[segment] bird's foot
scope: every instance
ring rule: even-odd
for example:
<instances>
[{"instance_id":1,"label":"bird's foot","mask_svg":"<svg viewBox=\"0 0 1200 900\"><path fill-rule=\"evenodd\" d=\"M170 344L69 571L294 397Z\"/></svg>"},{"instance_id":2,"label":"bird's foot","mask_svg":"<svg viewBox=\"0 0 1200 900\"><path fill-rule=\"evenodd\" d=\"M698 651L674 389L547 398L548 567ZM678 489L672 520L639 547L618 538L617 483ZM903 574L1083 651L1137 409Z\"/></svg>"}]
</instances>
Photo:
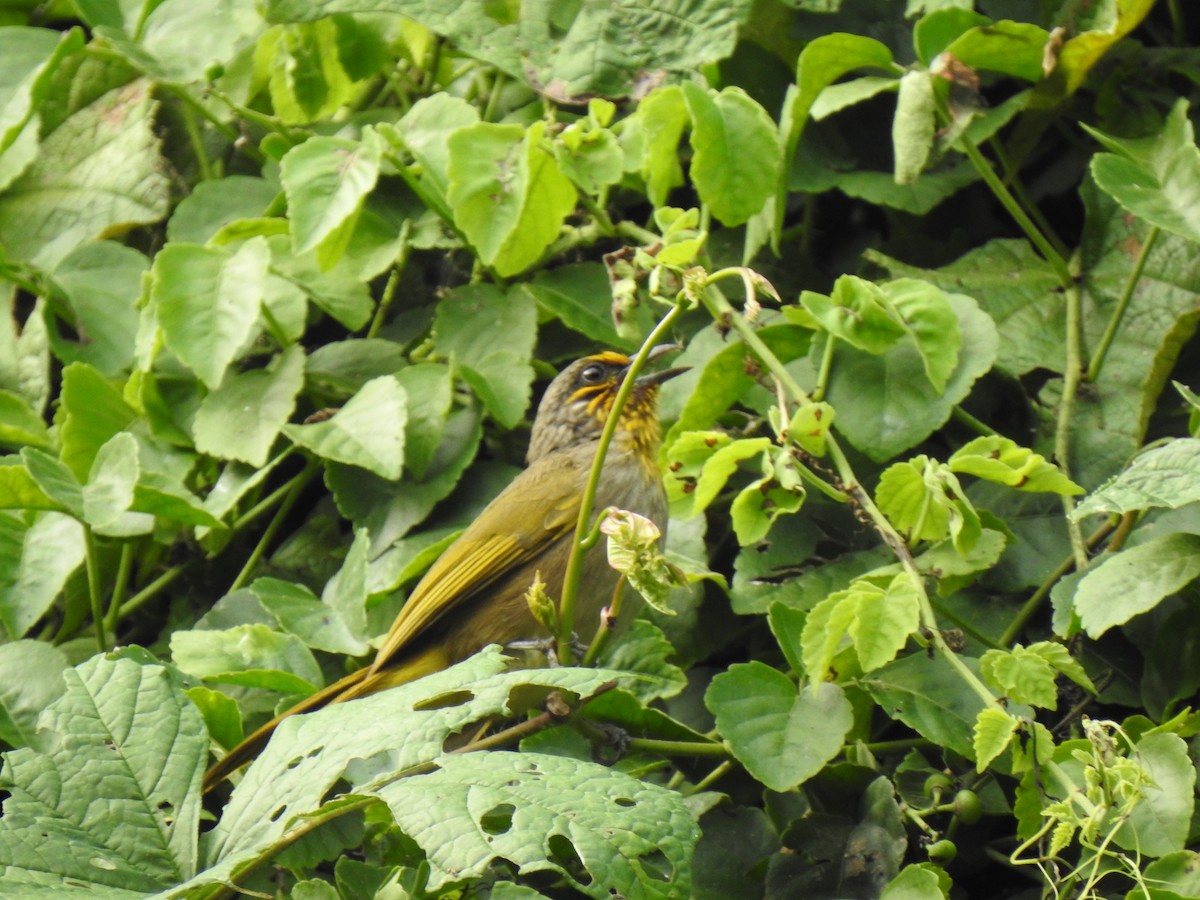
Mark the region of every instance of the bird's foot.
<instances>
[{"instance_id":1,"label":"bird's foot","mask_svg":"<svg viewBox=\"0 0 1200 900\"><path fill-rule=\"evenodd\" d=\"M552 638L538 638L534 639L521 639L509 642L504 645L505 650L510 650L523 653L530 652L539 652L545 656L548 666L553 668L564 664L559 660L556 640ZM587 645L578 639L578 635L572 634L570 645L573 659L567 664L571 664L583 658L587 650Z\"/></svg>"}]
</instances>

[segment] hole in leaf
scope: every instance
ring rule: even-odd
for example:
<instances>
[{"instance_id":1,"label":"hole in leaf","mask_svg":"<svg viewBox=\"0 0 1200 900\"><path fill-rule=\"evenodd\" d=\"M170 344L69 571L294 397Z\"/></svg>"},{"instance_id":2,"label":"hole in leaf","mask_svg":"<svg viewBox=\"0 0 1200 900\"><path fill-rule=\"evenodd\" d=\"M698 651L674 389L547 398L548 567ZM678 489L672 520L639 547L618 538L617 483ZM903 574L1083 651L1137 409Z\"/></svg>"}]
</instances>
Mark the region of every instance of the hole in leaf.
<instances>
[{"instance_id":1,"label":"hole in leaf","mask_svg":"<svg viewBox=\"0 0 1200 900\"><path fill-rule=\"evenodd\" d=\"M580 884L586 886L592 884L592 877L585 867L572 842L562 834L554 834L549 837L547 843L549 852L548 859L563 870L570 877Z\"/></svg>"},{"instance_id":2,"label":"hole in leaf","mask_svg":"<svg viewBox=\"0 0 1200 900\"><path fill-rule=\"evenodd\" d=\"M515 812L515 805L505 803L497 805L479 817L479 823L484 832L490 835L498 835L506 833L511 829L513 816Z\"/></svg>"},{"instance_id":3,"label":"hole in leaf","mask_svg":"<svg viewBox=\"0 0 1200 900\"><path fill-rule=\"evenodd\" d=\"M165 826L170 827L174 822L174 806L171 801L164 799L156 805L157 811L163 814L163 822Z\"/></svg>"},{"instance_id":4,"label":"hole in leaf","mask_svg":"<svg viewBox=\"0 0 1200 900\"><path fill-rule=\"evenodd\" d=\"M475 698L471 691L452 691L439 694L421 701L413 705L413 711L431 711L461 706Z\"/></svg>"},{"instance_id":5,"label":"hole in leaf","mask_svg":"<svg viewBox=\"0 0 1200 900\"><path fill-rule=\"evenodd\" d=\"M661 850L655 850L639 857L639 862L644 872L650 877L667 884L672 883L675 876L674 866Z\"/></svg>"},{"instance_id":6,"label":"hole in leaf","mask_svg":"<svg viewBox=\"0 0 1200 900\"><path fill-rule=\"evenodd\" d=\"M631 808L637 806L637 801L630 798L621 797L614 800L615 804L624 808Z\"/></svg>"},{"instance_id":7,"label":"hole in leaf","mask_svg":"<svg viewBox=\"0 0 1200 900\"><path fill-rule=\"evenodd\" d=\"M279 819L287 809L287 805L285 804L275 809L269 816L269 821L274 822L279 820Z\"/></svg>"}]
</instances>

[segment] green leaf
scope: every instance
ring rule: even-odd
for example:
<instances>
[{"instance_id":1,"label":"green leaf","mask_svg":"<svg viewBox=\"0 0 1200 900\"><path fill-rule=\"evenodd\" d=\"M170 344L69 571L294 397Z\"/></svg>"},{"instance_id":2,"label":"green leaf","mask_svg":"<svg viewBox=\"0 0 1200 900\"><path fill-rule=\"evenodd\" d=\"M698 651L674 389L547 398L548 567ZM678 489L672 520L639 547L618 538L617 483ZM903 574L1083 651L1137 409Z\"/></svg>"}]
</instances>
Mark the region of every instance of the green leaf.
<instances>
[{"instance_id":1,"label":"green leaf","mask_svg":"<svg viewBox=\"0 0 1200 900\"><path fill-rule=\"evenodd\" d=\"M140 33L140 47L155 59L157 76L168 81L199 81L216 65L232 62L239 53L251 46L266 26L254 5L240 0L218 0L200 6L183 0L165 0L148 11L144 21L136 21L136 27Z\"/></svg>"},{"instance_id":2,"label":"green leaf","mask_svg":"<svg viewBox=\"0 0 1200 900\"><path fill-rule=\"evenodd\" d=\"M197 451L220 458L240 460L254 466L264 466L277 436L295 409L296 399L304 383L304 351L298 344L285 350L265 368L240 373L228 378L202 401L195 417L193 428Z\"/></svg>"},{"instance_id":3,"label":"green leaf","mask_svg":"<svg viewBox=\"0 0 1200 900\"><path fill-rule=\"evenodd\" d=\"M1123 513L1154 508L1174 509L1200 500L1200 438L1177 438L1138 455L1125 470L1098 488L1079 504L1071 515L1077 521L1088 515L1104 513Z\"/></svg>"},{"instance_id":4,"label":"green leaf","mask_svg":"<svg viewBox=\"0 0 1200 900\"><path fill-rule=\"evenodd\" d=\"M927 71L913 70L900 77L896 112L893 122L892 133L895 179L898 184L911 184L918 179L933 149L936 126L936 102L933 85L933 76Z\"/></svg>"},{"instance_id":5,"label":"green leaf","mask_svg":"<svg viewBox=\"0 0 1200 900\"><path fill-rule=\"evenodd\" d=\"M364 529L358 529L341 568L326 586L321 599L347 626L357 641L365 643L367 632L366 604L367 600L367 568L370 543L368 532ZM365 648L358 653L365 652Z\"/></svg>"},{"instance_id":6,"label":"green leaf","mask_svg":"<svg viewBox=\"0 0 1200 900\"><path fill-rule=\"evenodd\" d=\"M832 293L828 296L805 290L801 293L800 302L805 310L829 333L857 348L871 354L881 354L905 335L905 328L891 312L882 289L873 283L852 275L842 275L835 283ZM785 312L789 319L796 321L801 318L794 306Z\"/></svg>"},{"instance_id":7,"label":"green leaf","mask_svg":"<svg viewBox=\"0 0 1200 900\"><path fill-rule=\"evenodd\" d=\"M1138 139L1116 139L1080 123L1091 134L1113 152L1095 154L1090 168L1097 185L1116 200L1124 209L1154 225L1192 241L1200 241L1200 214L1190 199L1200 192L1200 149L1196 146L1186 100L1180 99L1174 106L1160 134Z\"/></svg>"},{"instance_id":8,"label":"green leaf","mask_svg":"<svg viewBox=\"0 0 1200 900\"><path fill-rule=\"evenodd\" d=\"M66 510L74 517L82 519L83 513L83 496L82 487L68 467L50 453L33 448L26 448L20 453L26 469L38 489L54 502L53 508Z\"/></svg>"},{"instance_id":9,"label":"green leaf","mask_svg":"<svg viewBox=\"0 0 1200 900\"><path fill-rule=\"evenodd\" d=\"M692 122L691 143L694 154L689 174L702 202L708 206L714 217L730 227L742 224L761 211L775 190L781 166L781 152L778 129L764 109L740 88L729 87L714 95L693 82L685 82L681 88Z\"/></svg>"},{"instance_id":10,"label":"green leaf","mask_svg":"<svg viewBox=\"0 0 1200 900\"><path fill-rule=\"evenodd\" d=\"M1018 445L1010 439L995 435L976 438L956 451L949 459L948 466L952 471L969 474L994 482L1030 492L1048 492L1071 497L1083 493L1083 489L1071 481L1054 465L1046 461L1044 457Z\"/></svg>"},{"instance_id":11,"label":"green leaf","mask_svg":"<svg viewBox=\"0 0 1200 900\"><path fill-rule=\"evenodd\" d=\"M37 727L40 714L67 690L62 673L68 664L64 655L56 648L42 641L20 640L0 645L0 739L12 748L31 747L44 750L54 741L46 732L39 733Z\"/></svg>"},{"instance_id":12,"label":"green leaf","mask_svg":"<svg viewBox=\"0 0 1200 900\"><path fill-rule=\"evenodd\" d=\"M686 895L690 889L690 857L699 832L680 794L591 762L541 754L497 751L490 753L441 757L434 772L419 779L401 779L379 791L402 829L427 851L432 870L431 886L485 874L497 858L511 861L524 872L555 871L573 887L595 897L616 892L624 896L656 896L664 888L657 869L665 866L672 889ZM507 828L494 830L487 817L507 812Z\"/></svg>"},{"instance_id":13,"label":"green leaf","mask_svg":"<svg viewBox=\"0 0 1200 900\"><path fill-rule=\"evenodd\" d=\"M756 544L767 534L778 517L799 510L806 496L796 462L787 450L775 450L762 456L762 468L767 474L744 487L734 499L730 508L730 517L738 542L743 546ZM702 475L701 488L705 484Z\"/></svg>"},{"instance_id":14,"label":"green leaf","mask_svg":"<svg viewBox=\"0 0 1200 900\"><path fill-rule=\"evenodd\" d=\"M300 638L307 646L328 652L357 656L364 655L369 648L365 641L353 633L337 609L323 603L306 586L272 578L259 578L251 584L250 591L276 619L283 630Z\"/></svg>"},{"instance_id":15,"label":"green leaf","mask_svg":"<svg viewBox=\"0 0 1200 900\"><path fill-rule=\"evenodd\" d=\"M502 277L518 274L534 264L560 232L565 217L576 206L576 189L559 167L552 154L542 145L545 123L536 121L527 130L515 125L480 123L457 130L449 137L449 182L447 199L453 211L454 222L476 250L481 261Z\"/></svg>"},{"instance_id":16,"label":"green leaf","mask_svg":"<svg viewBox=\"0 0 1200 900\"><path fill-rule=\"evenodd\" d=\"M201 781L209 743L200 715L164 667L96 657L75 669L65 670L66 691L45 710L39 722L59 738L43 753L27 748L6 754L3 777L8 796L0 823L0 865L5 873L6 890L17 891L22 886L60 886L71 882L94 888L97 896L115 896L103 888L155 892L169 888L196 873Z\"/></svg>"},{"instance_id":17,"label":"green leaf","mask_svg":"<svg viewBox=\"0 0 1200 900\"><path fill-rule=\"evenodd\" d=\"M818 121L852 105L862 102L883 93L898 90L900 82L896 78L876 76L863 76L849 81L828 86L819 94L810 111L811 118Z\"/></svg>"},{"instance_id":18,"label":"green leaf","mask_svg":"<svg viewBox=\"0 0 1200 900\"><path fill-rule=\"evenodd\" d=\"M366 196L374 188L379 174L381 155L380 140L369 130L361 142L343 138L315 136L294 147L280 160L280 178L287 196L294 252L298 254L319 248L326 242L348 239ZM341 255L339 247L332 259Z\"/></svg>"},{"instance_id":19,"label":"green leaf","mask_svg":"<svg viewBox=\"0 0 1200 900\"><path fill-rule=\"evenodd\" d=\"M927 378L936 391L945 390L947 382L957 366L962 342L962 335L958 320L946 294L930 283L914 279L899 279L883 285L881 289L898 313L908 334L912 337L921 356Z\"/></svg>"},{"instance_id":20,"label":"green leaf","mask_svg":"<svg viewBox=\"0 0 1200 900\"><path fill-rule=\"evenodd\" d=\"M0 464L0 509L39 509L63 511L64 507L61 503L51 498L39 485L26 465L12 464ZM15 461L15 457L9 457L9 461Z\"/></svg>"},{"instance_id":21,"label":"green leaf","mask_svg":"<svg viewBox=\"0 0 1200 900\"><path fill-rule=\"evenodd\" d=\"M814 776L838 753L853 722L852 709L840 687L826 682L817 682L801 690L785 675L760 662L736 664L714 678L705 695L705 703L716 718L717 726L729 744L735 756L759 782L776 791L791 791Z\"/></svg>"},{"instance_id":22,"label":"green leaf","mask_svg":"<svg viewBox=\"0 0 1200 900\"><path fill-rule=\"evenodd\" d=\"M83 527L75 518L58 512L42 512L33 514L28 524L9 515L0 514L0 619L12 640L23 637L46 612L62 590L68 579L84 561L85 539Z\"/></svg>"},{"instance_id":23,"label":"green leaf","mask_svg":"<svg viewBox=\"0 0 1200 900\"><path fill-rule=\"evenodd\" d=\"M1019 376L1037 367L1061 372L1065 362L1063 347L1065 336L1064 304L1054 301L1059 287L1058 278L1050 265L1024 240L997 239L965 254L953 263L938 270L924 270L902 264L875 251L868 251L866 257L897 276L918 277L945 290L958 290L975 297L983 310L991 316L998 329L1000 341L996 359L997 366Z\"/></svg>"},{"instance_id":24,"label":"green leaf","mask_svg":"<svg viewBox=\"0 0 1200 900\"><path fill-rule=\"evenodd\" d=\"M153 129L157 103L151 99L152 83L139 79L107 93L76 112L44 138L36 158L0 197L0 241L9 257L50 268L84 241L162 219L167 213L168 182L160 164L158 140Z\"/></svg>"},{"instance_id":25,"label":"green leaf","mask_svg":"<svg viewBox=\"0 0 1200 900\"><path fill-rule=\"evenodd\" d=\"M223 630L207 630L177 631L171 634L170 642L172 657L179 669L187 674L213 682L266 688L287 693L311 693L323 683L321 671L311 653L298 637L273 631L264 624L246 624Z\"/></svg>"},{"instance_id":26,"label":"green leaf","mask_svg":"<svg viewBox=\"0 0 1200 900\"><path fill-rule=\"evenodd\" d=\"M72 319L69 324L77 339L68 339L55 319L50 330L50 342L56 356L65 363L79 361L89 363L109 378L131 369L139 318L135 303L141 292L141 280L149 265L148 260L138 251L110 241L83 243L59 262L52 275L54 282L64 291Z\"/></svg>"},{"instance_id":27,"label":"green leaf","mask_svg":"<svg viewBox=\"0 0 1200 900\"><path fill-rule=\"evenodd\" d=\"M506 671L506 658L494 646L449 669L351 703L336 704L307 715L287 719L238 785L211 837L208 863L220 863L200 876L203 883L219 882L241 860L248 859L280 837L294 816L315 810L337 781L347 775L353 789L373 782L377 776L426 764L442 756L444 742L453 734L487 716L517 716L532 704L540 703L549 688L559 688L585 698L618 674L611 671L562 667L550 670ZM419 805L431 811L437 806L430 795ZM533 690L516 691L519 686L531 686Z\"/></svg>"},{"instance_id":28,"label":"green leaf","mask_svg":"<svg viewBox=\"0 0 1200 900\"><path fill-rule=\"evenodd\" d=\"M1173 851L1148 864L1142 873L1146 881L1155 885L1157 891L1163 892L1163 900L1172 900L1176 897L1200 896L1200 854L1193 851ZM1125 900L1134 900L1139 890L1135 888L1125 895Z\"/></svg>"},{"instance_id":29,"label":"green leaf","mask_svg":"<svg viewBox=\"0 0 1200 900\"><path fill-rule=\"evenodd\" d=\"M825 678L847 637L864 672L873 671L891 662L919 625L919 597L905 574L895 576L887 585L879 585L865 579L855 580L847 589L832 593L809 612L800 638L805 670L813 677Z\"/></svg>"},{"instance_id":30,"label":"green leaf","mask_svg":"<svg viewBox=\"0 0 1200 900\"><path fill-rule=\"evenodd\" d=\"M819 458L825 455L827 438L837 412L826 402L811 402L800 405L787 426L787 437L796 443L806 452Z\"/></svg>"},{"instance_id":31,"label":"green leaf","mask_svg":"<svg viewBox=\"0 0 1200 900\"><path fill-rule=\"evenodd\" d=\"M869 692L877 705L890 716L901 721L941 747L948 748L968 759L974 759L972 735L977 716L983 707L983 701L963 680L957 670L938 656L931 657L918 653L900 659L865 676L860 682ZM969 668L977 668L973 659L963 659Z\"/></svg>"},{"instance_id":32,"label":"green leaf","mask_svg":"<svg viewBox=\"0 0 1200 900\"><path fill-rule=\"evenodd\" d=\"M112 536L129 536L147 533L153 529L153 516L131 512L135 488L141 472L136 438L122 431L109 440L98 452L87 481L82 490L82 519L97 534Z\"/></svg>"},{"instance_id":33,"label":"green leaf","mask_svg":"<svg viewBox=\"0 0 1200 900\"><path fill-rule=\"evenodd\" d=\"M136 413L123 398L120 392L93 367L85 363L72 363L63 370L62 379L61 413L63 417L60 432L62 459L80 482L85 479L101 447L116 434L135 421Z\"/></svg>"},{"instance_id":34,"label":"green leaf","mask_svg":"<svg viewBox=\"0 0 1200 900\"><path fill-rule=\"evenodd\" d=\"M324 459L361 467L389 480L399 479L403 467L407 395L395 376L383 376L369 382L343 407L331 418L325 421L306 425L285 425L283 431L290 439Z\"/></svg>"},{"instance_id":35,"label":"green leaf","mask_svg":"<svg viewBox=\"0 0 1200 900\"><path fill-rule=\"evenodd\" d=\"M1046 48L1051 39L1050 33L1034 24L1003 20L994 22L982 23L964 33L946 47L945 51L972 69L1002 73L1033 82L1040 82L1044 76Z\"/></svg>"},{"instance_id":36,"label":"green leaf","mask_svg":"<svg viewBox=\"0 0 1200 900\"><path fill-rule=\"evenodd\" d=\"M495 285L475 284L459 288L439 302L434 326L436 346L439 352L451 358L461 369L463 376L494 418L506 428L514 427L528 407L534 373L530 363L537 334L537 307L527 292L516 290L506 292Z\"/></svg>"},{"instance_id":37,"label":"green leaf","mask_svg":"<svg viewBox=\"0 0 1200 900\"><path fill-rule=\"evenodd\" d=\"M170 243L186 243L205 244L229 225L243 219L255 219L263 216L279 194L279 187L266 179L244 175L231 175L226 177L206 179L195 185L189 195L183 198L175 208L167 224L167 238Z\"/></svg>"},{"instance_id":38,"label":"green leaf","mask_svg":"<svg viewBox=\"0 0 1200 900\"><path fill-rule=\"evenodd\" d=\"M408 366L397 373L396 377L407 398L404 445L405 468L419 479L426 473L441 442L442 433L451 409L453 384L450 367L431 363Z\"/></svg>"},{"instance_id":39,"label":"green leaf","mask_svg":"<svg viewBox=\"0 0 1200 900\"><path fill-rule=\"evenodd\" d=\"M1055 670L1086 690L1094 694L1097 690L1080 662L1073 657L1067 647L1062 644L1049 641L1042 641L1031 645L1025 649L1027 653L1034 654L1046 660Z\"/></svg>"},{"instance_id":40,"label":"green leaf","mask_svg":"<svg viewBox=\"0 0 1200 900\"><path fill-rule=\"evenodd\" d=\"M1012 651L988 650L980 659L981 673L984 679L1001 694L1013 701L1053 710L1057 708L1056 671L1044 656L1018 645Z\"/></svg>"},{"instance_id":41,"label":"green leaf","mask_svg":"<svg viewBox=\"0 0 1200 900\"><path fill-rule=\"evenodd\" d=\"M550 313L563 324L605 347L627 350L633 349L633 344L620 336L613 325L612 312L613 295L608 276L602 264L589 262L562 266L551 270L537 273L532 282L520 285L522 290L529 291L542 309Z\"/></svg>"},{"instance_id":42,"label":"green leaf","mask_svg":"<svg viewBox=\"0 0 1200 900\"><path fill-rule=\"evenodd\" d=\"M633 124L641 128L640 174L646 186L647 195L656 207L665 206L670 191L684 183L678 148L684 129L689 124L689 116L682 90L678 85L669 85L655 89L640 102L633 116L625 121L626 133Z\"/></svg>"},{"instance_id":43,"label":"green leaf","mask_svg":"<svg viewBox=\"0 0 1200 900\"><path fill-rule=\"evenodd\" d=\"M926 863L908 865L894 878L889 882L880 895L880 900L948 900L950 884L949 878L939 867Z\"/></svg>"},{"instance_id":44,"label":"green leaf","mask_svg":"<svg viewBox=\"0 0 1200 900\"><path fill-rule=\"evenodd\" d=\"M1153 538L1144 543L1105 556L1088 570L1077 586L1074 598L1074 607L1082 626L1094 640L1110 629L1154 608L1163 600L1200 576L1200 535L1176 533Z\"/></svg>"},{"instance_id":45,"label":"green leaf","mask_svg":"<svg viewBox=\"0 0 1200 900\"><path fill-rule=\"evenodd\" d=\"M925 373L925 364L914 340L900 340L879 357L848 346L837 348L825 399L838 410L837 429L856 447L878 462L886 461L920 442L947 421L953 409L969 392L975 381L990 369L996 353L998 335L990 318L968 297L951 293L948 297L959 324L963 340L958 362L943 391L934 390Z\"/></svg>"},{"instance_id":46,"label":"green leaf","mask_svg":"<svg viewBox=\"0 0 1200 900\"><path fill-rule=\"evenodd\" d=\"M12 392L0 390L0 443L12 446L30 445L45 448L50 442L45 423L41 417L32 410L24 398Z\"/></svg>"},{"instance_id":47,"label":"green leaf","mask_svg":"<svg viewBox=\"0 0 1200 900\"><path fill-rule=\"evenodd\" d=\"M976 763L976 771L982 773L1009 745L1020 726L1019 720L999 710L990 707L980 710L975 724L973 744Z\"/></svg>"},{"instance_id":48,"label":"green leaf","mask_svg":"<svg viewBox=\"0 0 1200 900\"><path fill-rule=\"evenodd\" d=\"M1143 788L1143 795L1128 819L1117 832L1114 841L1121 847L1153 857L1184 849L1187 842L1195 804L1196 771L1188 752L1188 746L1179 735L1158 733L1144 736L1136 745L1136 760L1148 770L1151 785Z\"/></svg>"},{"instance_id":49,"label":"green leaf","mask_svg":"<svg viewBox=\"0 0 1200 900\"><path fill-rule=\"evenodd\" d=\"M580 100L589 95L621 97L636 93L649 72L688 72L731 55L737 40L737 27L749 14L750 2L704 3L682 8L667 0L620 0L600 16L588 7L562 7L551 16L518 15L515 7L493 5L483 0L468 0L451 10L431 0L384 0L373 5L371 10L407 16L449 40L459 51L505 71L509 76L549 92L555 99ZM271 0L268 17L273 21L311 20L337 12L361 12L363 6L356 0L330 0L317 9L305 0Z\"/></svg>"},{"instance_id":50,"label":"green leaf","mask_svg":"<svg viewBox=\"0 0 1200 900\"><path fill-rule=\"evenodd\" d=\"M264 298L270 254L265 239L260 237L249 240L234 253L191 244L169 244L155 256L150 300L156 305L158 319L170 348L210 389L217 389L228 367L238 356L252 336Z\"/></svg>"},{"instance_id":51,"label":"green leaf","mask_svg":"<svg viewBox=\"0 0 1200 900\"><path fill-rule=\"evenodd\" d=\"M220 691L201 686L190 687L186 692L189 699L201 713L210 738L222 747L230 748L237 745L244 737L244 733L240 711L236 701L228 695Z\"/></svg>"},{"instance_id":52,"label":"green leaf","mask_svg":"<svg viewBox=\"0 0 1200 900\"><path fill-rule=\"evenodd\" d=\"M479 111L461 98L443 92L418 100L402 118L397 128L382 127L381 132L388 139L401 143L413 156L420 167L422 181L430 183L436 192L436 196L444 203L448 192L450 155L448 144L450 136L454 131L479 123Z\"/></svg>"}]
</instances>

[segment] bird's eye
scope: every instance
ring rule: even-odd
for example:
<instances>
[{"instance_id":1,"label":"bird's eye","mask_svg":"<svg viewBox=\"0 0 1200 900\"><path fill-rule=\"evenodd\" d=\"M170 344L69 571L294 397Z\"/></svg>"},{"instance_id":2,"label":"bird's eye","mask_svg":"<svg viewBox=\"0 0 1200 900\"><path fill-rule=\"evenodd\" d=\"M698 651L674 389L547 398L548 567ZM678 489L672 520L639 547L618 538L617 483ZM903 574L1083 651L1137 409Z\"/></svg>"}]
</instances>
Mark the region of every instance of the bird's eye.
<instances>
[{"instance_id":1,"label":"bird's eye","mask_svg":"<svg viewBox=\"0 0 1200 900\"><path fill-rule=\"evenodd\" d=\"M600 384L604 378L604 367L598 364L593 364L584 368L581 373L580 378L583 384L590 385Z\"/></svg>"}]
</instances>

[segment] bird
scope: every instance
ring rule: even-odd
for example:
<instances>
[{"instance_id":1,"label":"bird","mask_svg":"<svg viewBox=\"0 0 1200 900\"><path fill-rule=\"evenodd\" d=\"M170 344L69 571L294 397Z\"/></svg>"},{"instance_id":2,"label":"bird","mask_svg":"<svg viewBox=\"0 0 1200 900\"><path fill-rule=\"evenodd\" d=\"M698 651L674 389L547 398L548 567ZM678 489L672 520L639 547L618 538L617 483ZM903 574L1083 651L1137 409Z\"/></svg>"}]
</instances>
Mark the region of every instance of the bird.
<instances>
[{"instance_id":1,"label":"bird","mask_svg":"<svg viewBox=\"0 0 1200 900\"><path fill-rule=\"evenodd\" d=\"M205 793L259 754L282 719L404 684L457 663L490 644L519 645L548 635L530 611L526 595L537 576L551 597L559 598L587 480L617 393L630 370L631 358L620 352L607 350L575 360L552 380L539 405L531 433L525 469L494 499L436 561L416 585L383 640L373 662L313 694L276 716L219 759L204 776ZM593 508L613 507L645 515L665 534L668 506L657 458L661 437L657 406L659 385L688 369L679 366L638 376L623 407L604 461ZM584 555L574 623L579 640L590 640L618 584L618 573L607 564L603 547L595 546ZM652 360L674 346L651 350Z\"/></svg>"}]
</instances>

